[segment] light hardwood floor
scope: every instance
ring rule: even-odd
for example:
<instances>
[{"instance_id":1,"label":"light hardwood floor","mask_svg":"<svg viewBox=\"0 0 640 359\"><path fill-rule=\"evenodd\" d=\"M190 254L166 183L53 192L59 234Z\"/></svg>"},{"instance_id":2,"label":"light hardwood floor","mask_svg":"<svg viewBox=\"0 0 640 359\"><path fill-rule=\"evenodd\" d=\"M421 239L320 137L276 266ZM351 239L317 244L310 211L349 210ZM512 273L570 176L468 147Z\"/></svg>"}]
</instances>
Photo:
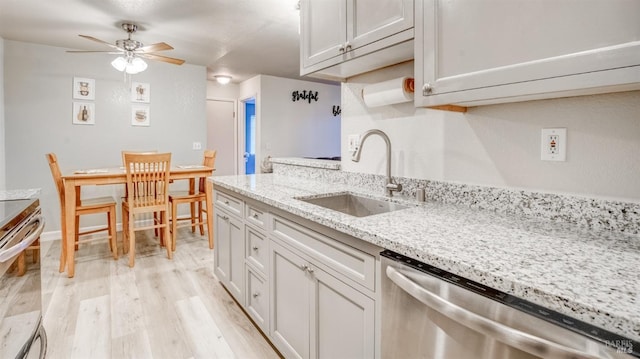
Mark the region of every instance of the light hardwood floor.
<instances>
[{"instance_id":1,"label":"light hardwood floor","mask_svg":"<svg viewBox=\"0 0 640 359\"><path fill-rule=\"evenodd\" d=\"M95 242L82 246L76 255L76 278L67 278L66 273L58 273L60 241L43 242L42 259L42 273L44 325L48 335L48 358L278 358L279 356L244 314L218 281L213 272L214 252L208 248L206 237L191 234L189 227L178 230L177 249L172 260L166 259L166 251L159 247L151 232L136 232L136 265L129 269L126 255L114 261L105 242ZM122 254L122 244L119 232L119 247Z\"/></svg>"}]
</instances>

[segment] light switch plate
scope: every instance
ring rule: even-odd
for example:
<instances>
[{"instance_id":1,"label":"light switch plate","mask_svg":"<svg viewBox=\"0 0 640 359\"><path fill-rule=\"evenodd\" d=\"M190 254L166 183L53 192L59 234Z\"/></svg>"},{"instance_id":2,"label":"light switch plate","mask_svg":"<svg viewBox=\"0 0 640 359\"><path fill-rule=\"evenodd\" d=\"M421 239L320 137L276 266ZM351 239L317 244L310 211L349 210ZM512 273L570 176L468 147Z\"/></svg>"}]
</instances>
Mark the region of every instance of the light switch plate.
<instances>
[{"instance_id":1,"label":"light switch plate","mask_svg":"<svg viewBox=\"0 0 640 359\"><path fill-rule=\"evenodd\" d=\"M541 138L541 160L550 161L566 161L567 143L567 128L548 128L546 129L542 129Z\"/></svg>"}]
</instances>

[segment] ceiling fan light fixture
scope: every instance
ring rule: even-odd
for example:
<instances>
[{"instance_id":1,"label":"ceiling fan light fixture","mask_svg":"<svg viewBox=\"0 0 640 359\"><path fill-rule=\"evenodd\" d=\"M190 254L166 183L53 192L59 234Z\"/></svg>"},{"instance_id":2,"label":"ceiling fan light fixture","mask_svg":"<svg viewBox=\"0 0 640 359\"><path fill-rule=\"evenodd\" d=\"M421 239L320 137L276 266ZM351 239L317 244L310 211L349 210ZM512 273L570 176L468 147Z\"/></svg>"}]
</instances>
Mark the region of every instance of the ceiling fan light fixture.
<instances>
[{"instance_id":1,"label":"ceiling fan light fixture","mask_svg":"<svg viewBox=\"0 0 640 359\"><path fill-rule=\"evenodd\" d=\"M123 57L117 57L116 59L111 62L111 64L115 69L119 71L123 71L126 69L127 65L127 60Z\"/></svg>"},{"instance_id":2,"label":"ceiling fan light fixture","mask_svg":"<svg viewBox=\"0 0 640 359\"><path fill-rule=\"evenodd\" d=\"M148 66L146 62L140 58L135 56L127 66L125 70L127 73L132 74L136 74L143 71L147 69Z\"/></svg>"},{"instance_id":3,"label":"ceiling fan light fixture","mask_svg":"<svg viewBox=\"0 0 640 359\"><path fill-rule=\"evenodd\" d=\"M216 75L215 78L217 82L223 85L227 84L231 81L232 77L231 76L221 75Z\"/></svg>"},{"instance_id":4,"label":"ceiling fan light fixture","mask_svg":"<svg viewBox=\"0 0 640 359\"><path fill-rule=\"evenodd\" d=\"M123 57L118 57L110 63L117 70L122 72L123 71L129 74L136 74L143 71L147 69L148 65L145 61L138 57L127 58Z\"/></svg>"}]
</instances>

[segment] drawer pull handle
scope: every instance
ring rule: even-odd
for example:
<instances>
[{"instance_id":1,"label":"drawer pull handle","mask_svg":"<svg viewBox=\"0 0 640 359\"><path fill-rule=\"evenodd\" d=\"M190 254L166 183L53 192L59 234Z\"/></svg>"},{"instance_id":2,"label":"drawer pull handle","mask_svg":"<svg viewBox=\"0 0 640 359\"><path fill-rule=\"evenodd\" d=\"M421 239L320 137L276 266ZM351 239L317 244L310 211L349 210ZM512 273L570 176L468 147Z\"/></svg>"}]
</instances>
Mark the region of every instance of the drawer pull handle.
<instances>
[{"instance_id":1,"label":"drawer pull handle","mask_svg":"<svg viewBox=\"0 0 640 359\"><path fill-rule=\"evenodd\" d=\"M256 292L252 294L253 298L258 298L256 297L260 296L260 293L258 292Z\"/></svg>"}]
</instances>

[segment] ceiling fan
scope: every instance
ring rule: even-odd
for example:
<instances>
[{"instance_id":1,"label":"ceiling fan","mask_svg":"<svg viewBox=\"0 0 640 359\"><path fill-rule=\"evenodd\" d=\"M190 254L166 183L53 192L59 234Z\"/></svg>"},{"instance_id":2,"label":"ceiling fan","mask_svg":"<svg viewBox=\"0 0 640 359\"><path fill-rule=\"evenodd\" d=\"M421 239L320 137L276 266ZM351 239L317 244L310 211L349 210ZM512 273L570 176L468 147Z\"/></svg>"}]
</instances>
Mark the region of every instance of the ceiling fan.
<instances>
[{"instance_id":1,"label":"ceiling fan","mask_svg":"<svg viewBox=\"0 0 640 359\"><path fill-rule=\"evenodd\" d=\"M115 45L88 35L79 35L80 37L103 44L113 49L112 50L102 51L87 51L83 50L75 51L66 51L70 53L101 53L118 54L123 56L116 58L111 65L120 71L125 71L131 74L137 73L145 70L147 65L141 58L159 61L177 65L182 65L185 61L181 59L158 55L154 52L169 50L173 50L173 47L163 42L145 46L144 44L138 41L131 39L131 35L137 30L138 25L130 23L121 23L122 29L128 33L128 38L115 41Z\"/></svg>"}]
</instances>

